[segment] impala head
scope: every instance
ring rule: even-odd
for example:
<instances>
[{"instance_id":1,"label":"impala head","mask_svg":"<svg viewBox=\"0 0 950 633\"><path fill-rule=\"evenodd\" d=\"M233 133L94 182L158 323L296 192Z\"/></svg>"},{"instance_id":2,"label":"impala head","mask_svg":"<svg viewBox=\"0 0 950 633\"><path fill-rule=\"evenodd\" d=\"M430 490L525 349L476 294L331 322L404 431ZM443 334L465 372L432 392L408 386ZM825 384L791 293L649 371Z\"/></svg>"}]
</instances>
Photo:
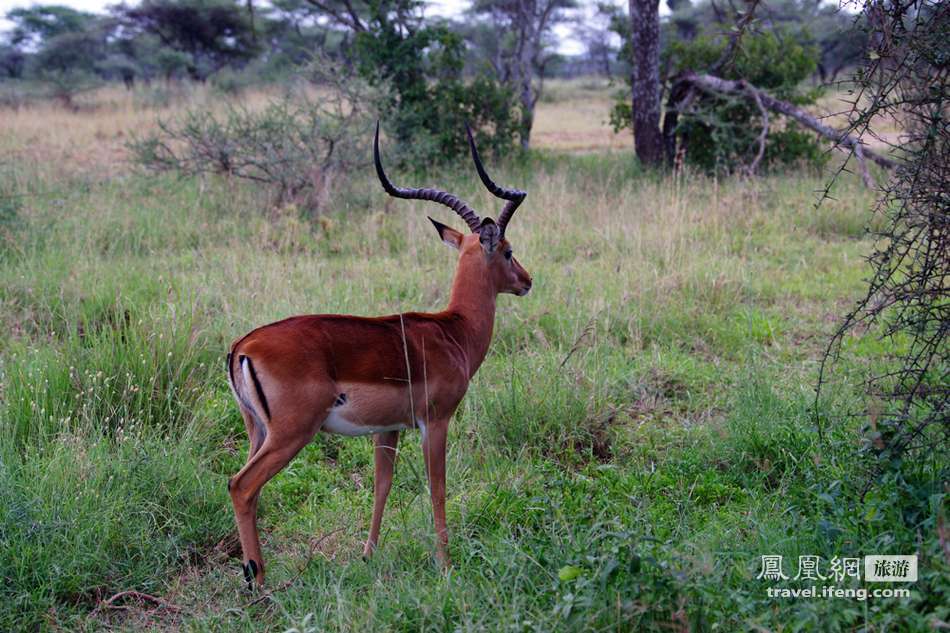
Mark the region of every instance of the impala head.
<instances>
[{"instance_id":1,"label":"impala head","mask_svg":"<svg viewBox=\"0 0 950 633\"><path fill-rule=\"evenodd\" d=\"M464 234L430 218L442 241L460 252L460 258L470 258L484 268L484 274L491 278L497 292L525 296L532 286L531 276L514 257L511 245L504 234L515 211L527 195L524 191L501 188L490 179L481 162L470 128L466 125L466 130L472 155L478 174L486 188L494 195L507 201L496 221L489 217L482 219L465 203L453 194L430 188L400 188L392 184L383 170L379 149L379 124L377 123L374 145L374 158L377 174L385 191L395 197L406 199L418 199L436 202L447 206L457 213L471 229L471 233Z\"/></svg>"}]
</instances>

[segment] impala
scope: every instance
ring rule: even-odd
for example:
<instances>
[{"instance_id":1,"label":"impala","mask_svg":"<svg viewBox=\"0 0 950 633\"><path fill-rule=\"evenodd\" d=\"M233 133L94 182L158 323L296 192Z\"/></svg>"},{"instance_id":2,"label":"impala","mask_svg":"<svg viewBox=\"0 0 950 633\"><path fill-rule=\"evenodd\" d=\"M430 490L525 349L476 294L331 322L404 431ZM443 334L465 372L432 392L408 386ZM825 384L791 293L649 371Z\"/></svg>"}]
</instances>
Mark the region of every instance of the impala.
<instances>
[{"instance_id":1,"label":"impala","mask_svg":"<svg viewBox=\"0 0 950 633\"><path fill-rule=\"evenodd\" d=\"M369 558L377 545L384 508L391 486L399 432L419 427L433 510L438 560L448 567L445 491L446 440L448 424L486 354L491 340L498 293L527 294L533 284L530 276L514 257L505 230L526 193L497 186L489 177L480 160L470 129L466 131L478 176L492 194L507 201L496 222L488 217L482 219L457 196L433 188L396 188L384 173L379 152L379 124L373 141L376 173L385 191L392 197L433 201L451 208L465 221L472 233L463 234L430 218L443 242L460 252L447 309L434 313L413 312L373 318L344 315L296 316L255 329L232 344L227 359L228 378L243 418L250 442L248 461L228 483L243 553L243 572L248 584L263 584L264 572L256 519L260 489L321 431L352 436L374 434L374 501L371 525L363 554Z\"/></svg>"}]
</instances>

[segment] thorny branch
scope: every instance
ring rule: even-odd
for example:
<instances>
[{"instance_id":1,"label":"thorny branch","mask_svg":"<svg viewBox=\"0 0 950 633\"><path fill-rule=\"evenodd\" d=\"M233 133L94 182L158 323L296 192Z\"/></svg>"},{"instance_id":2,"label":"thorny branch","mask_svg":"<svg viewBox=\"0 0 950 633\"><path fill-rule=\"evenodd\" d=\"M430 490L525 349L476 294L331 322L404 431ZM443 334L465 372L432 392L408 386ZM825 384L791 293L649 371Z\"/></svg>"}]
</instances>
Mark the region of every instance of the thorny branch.
<instances>
[{"instance_id":1,"label":"thorny branch","mask_svg":"<svg viewBox=\"0 0 950 633\"><path fill-rule=\"evenodd\" d=\"M929 0L893 0L887 3L870 0L857 4L868 19L870 48L867 65L856 76L858 87L850 117L849 136L875 135L870 122L883 117L898 121L902 131L898 141L884 139L900 160L889 181L883 186L875 211L883 218L883 227L873 233L877 240L869 259L872 273L865 294L844 319L830 341L821 362L815 400L816 425L821 433L820 403L830 364L838 358L847 334L880 325L879 337L898 339L898 353L865 382L869 397L867 452L873 457L864 489L865 494L883 473L899 469L907 453L946 456L950 441L950 215L950 160L950 128L945 120L950 103L950 68L945 62L946 34L950 28L950 4ZM857 159L869 150L857 144L849 146ZM826 198L834 179L825 188Z\"/></svg>"}]
</instances>

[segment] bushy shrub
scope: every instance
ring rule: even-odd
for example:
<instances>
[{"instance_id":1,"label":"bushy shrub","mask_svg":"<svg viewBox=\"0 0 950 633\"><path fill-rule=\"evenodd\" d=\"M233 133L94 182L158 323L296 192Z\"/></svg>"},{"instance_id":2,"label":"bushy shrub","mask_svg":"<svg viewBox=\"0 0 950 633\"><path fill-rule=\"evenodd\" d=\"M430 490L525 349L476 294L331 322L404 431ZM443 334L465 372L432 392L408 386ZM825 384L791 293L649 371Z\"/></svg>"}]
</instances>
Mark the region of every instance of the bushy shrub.
<instances>
[{"instance_id":1,"label":"bushy shrub","mask_svg":"<svg viewBox=\"0 0 950 633\"><path fill-rule=\"evenodd\" d=\"M221 115L202 109L189 110L182 118L174 121L160 121L156 132L133 140L129 145L134 161L149 169L159 171L175 171L182 175L216 173L261 184L271 190L273 206L278 207L291 203L313 212L320 211L341 175L368 161L369 154L367 144L371 134L371 122L365 90L355 80L344 88L341 83L320 91L319 95L289 94L272 102L261 110L252 110L240 105L229 104Z\"/></svg>"},{"instance_id":2,"label":"bushy shrub","mask_svg":"<svg viewBox=\"0 0 950 633\"><path fill-rule=\"evenodd\" d=\"M236 96L241 94L245 90L259 83L259 76L254 72L247 72L247 70L235 70L230 68L226 68L213 75L210 81L214 89L226 96ZM255 71L260 70L255 68Z\"/></svg>"},{"instance_id":3,"label":"bushy shrub","mask_svg":"<svg viewBox=\"0 0 950 633\"><path fill-rule=\"evenodd\" d=\"M754 103L744 98L704 95L697 101L694 111L681 119L678 132L686 147L686 161L705 169L730 171L739 166L748 164L758 149L758 137L761 131L761 115ZM789 33L769 32L745 38L733 64L721 73L727 79L743 79L778 98L800 105L813 104L817 96L814 91L802 92L798 86L815 71L819 52L813 47L804 45ZM779 120L772 113L764 162L765 166L803 162L820 165L826 156L813 136L806 133L793 121L786 119ZM676 42L670 47L669 55L678 72L708 68L722 53L723 44L702 37L690 42Z\"/></svg>"},{"instance_id":4,"label":"bushy shrub","mask_svg":"<svg viewBox=\"0 0 950 633\"><path fill-rule=\"evenodd\" d=\"M486 154L503 154L514 148L519 122L512 91L491 76L479 75L469 82L464 79L464 44L460 35L442 26L421 25L413 29L403 29L382 5L375 6L368 30L357 33L355 40L355 57L360 75L374 85L385 87L390 94L378 104L379 118L385 121L385 130L399 145L398 160L405 166L423 168L464 155L468 151L463 127L466 121L472 126L480 149Z\"/></svg>"},{"instance_id":5,"label":"bushy shrub","mask_svg":"<svg viewBox=\"0 0 950 633\"><path fill-rule=\"evenodd\" d=\"M79 70L49 70L37 74L37 80L45 86L48 97L56 100L65 108L74 111L78 111L79 107L74 99L81 94L96 89L102 85L102 81L94 74Z\"/></svg>"}]
</instances>

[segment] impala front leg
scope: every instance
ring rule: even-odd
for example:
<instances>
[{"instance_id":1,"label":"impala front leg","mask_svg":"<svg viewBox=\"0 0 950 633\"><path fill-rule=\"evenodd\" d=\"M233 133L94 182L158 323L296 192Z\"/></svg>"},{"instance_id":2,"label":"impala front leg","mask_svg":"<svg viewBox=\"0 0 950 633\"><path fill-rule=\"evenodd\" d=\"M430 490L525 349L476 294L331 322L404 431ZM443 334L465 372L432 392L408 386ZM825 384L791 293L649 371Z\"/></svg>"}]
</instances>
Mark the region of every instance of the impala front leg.
<instances>
[{"instance_id":1,"label":"impala front leg","mask_svg":"<svg viewBox=\"0 0 950 633\"><path fill-rule=\"evenodd\" d=\"M425 430L423 436L423 452L425 460L432 504L436 537L437 556L442 565L447 568L452 565L447 551L448 539L445 512L445 506L446 444L448 420L443 421L434 421Z\"/></svg>"},{"instance_id":2,"label":"impala front leg","mask_svg":"<svg viewBox=\"0 0 950 633\"><path fill-rule=\"evenodd\" d=\"M374 476L374 503L371 527L368 539L365 544L363 555L364 559L368 559L373 553L377 545L385 504L391 488L394 465L396 457L399 431L390 431L375 435L375 442L374 459L375 463Z\"/></svg>"}]
</instances>

